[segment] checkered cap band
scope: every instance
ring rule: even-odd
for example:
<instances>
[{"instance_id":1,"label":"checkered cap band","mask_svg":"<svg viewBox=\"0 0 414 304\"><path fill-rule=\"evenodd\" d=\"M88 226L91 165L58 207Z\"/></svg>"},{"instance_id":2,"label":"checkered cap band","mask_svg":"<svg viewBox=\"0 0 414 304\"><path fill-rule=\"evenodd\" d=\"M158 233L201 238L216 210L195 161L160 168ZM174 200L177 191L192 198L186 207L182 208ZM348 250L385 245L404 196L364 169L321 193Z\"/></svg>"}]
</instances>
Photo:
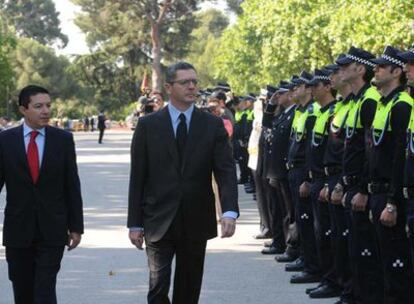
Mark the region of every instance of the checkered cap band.
<instances>
[{"instance_id":1,"label":"checkered cap band","mask_svg":"<svg viewBox=\"0 0 414 304\"><path fill-rule=\"evenodd\" d=\"M346 53L346 57L351 59L359 63L363 63L362 64L370 66L374 68L376 65L370 61L353 55L347 54Z\"/></svg>"},{"instance_id":2,"label":"checkered cap band","mask_svg":"<svg viewBox=\"0 0 414 304\"><path fill-rule=\"evenodd\" d=\"M382 58L392 63L401 67L404 67L405 63L402 61L387 55L383 54L382 56L381 54L381 58Z\"/></svg>"},{"instance_id":3,"label":"checkered cap band","mask_svg":"<svg viewBox=\"0 0 414 304\"><path fill-rule=\"evenodd\" d=\"M331 79L327 76L318 75L314 77L314 79L321 80L331 81L329 80Z\"/></svg>"}]
</instances>

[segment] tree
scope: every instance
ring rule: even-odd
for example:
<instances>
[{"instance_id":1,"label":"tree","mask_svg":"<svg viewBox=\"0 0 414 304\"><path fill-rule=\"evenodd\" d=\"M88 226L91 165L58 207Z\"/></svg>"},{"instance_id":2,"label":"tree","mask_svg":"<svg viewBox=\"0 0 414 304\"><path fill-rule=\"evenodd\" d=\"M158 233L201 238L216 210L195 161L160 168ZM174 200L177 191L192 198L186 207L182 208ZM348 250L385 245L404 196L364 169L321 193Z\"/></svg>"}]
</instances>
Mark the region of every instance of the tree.
<instances>
[{"instance_id":1,"label":"tree","mask_svg":"<svg viewBox=\"0 0 414 304\"><path fill-rule=\"evenodd\" d=\"M83 13L77 17L76 23L87 35L89 46L96 50L101 49L109 54L116 55L112 52L118 48L114 46L122 46L122 55L119 50L117 54L123 64L129 64L131 69L139 63L149 63L152 67L152 88L158 90L162 90L162 60L168 61L174 59L183 58L188 51L187 46L190 34L195 25L194 17L192 13L197 10L197 4L202 0L126 0L122 1L112 0L97 1L93 0L71 0L82 8ZM134 62L128 62L125 57L129 50L134 53L134 59L140 59Z\"/></svg>"},{"instance_id":2,"label":"tree","mask_svg":"<svg viewBox=\"0 0 414 304\"><path fill-rule=\"evenodd\" d=\"M223 32L227 27L229 23L229 18L220 11L212 9L196 14L196 18L198 22L198 27L193 30L191 34L194 38L189 46L190 52L186 59L187 61L192 63L197 70L201 88L215 84L218 79L214 77L216 67L212 63L215 56L221 51L220 38Z\"/></svg>"},{"instance_id":3,"label":"tree","mask_svg":"<svg viewBox=\"0 0 414 304\"><path fill-rule=\"evenodd\" d=\"M59 41L61 43L61 47L65 47L68 42L68 37L61 32L60 26L59 15L52 0L0 0L0 8L14 26L19 36L35 39L42 44L51 45Z\"/></svg>"},{"instance_id":4,"label":"tree","mask_svg":"<svg viewBox=\"0 0 414 304\"><path fill-rule=\"evenodd\" d=\"M221 67L217 70L219 76L227 79L233 87L242 93L256 89L268 83L274 83L287 78L303 69L311 70L332 62L339 53L344 52L352 45L362 47L374 53L380 53L385 45L390 44L401 48L407 47L414 37L411 26L413 21L412 14L414 7L413 1L399 0L361 0L355 1L311 0L307 1L295 0L274 1L270 0L249 0L242 3L243 12L234 26L226 30L221 40L222 51L215 59L214 64Z\"/></svg>"}]
</instances>

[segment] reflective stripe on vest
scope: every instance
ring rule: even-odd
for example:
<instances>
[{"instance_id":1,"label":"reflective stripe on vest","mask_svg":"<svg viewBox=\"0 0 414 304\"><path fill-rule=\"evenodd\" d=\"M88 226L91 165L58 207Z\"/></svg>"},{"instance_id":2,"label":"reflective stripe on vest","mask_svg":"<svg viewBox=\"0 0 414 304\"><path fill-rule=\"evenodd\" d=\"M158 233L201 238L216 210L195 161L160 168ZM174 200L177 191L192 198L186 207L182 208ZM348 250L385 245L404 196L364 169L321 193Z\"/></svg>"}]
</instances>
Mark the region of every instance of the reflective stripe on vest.
<instances>
[{"instance_id":1,"label":"reflective stripe on vest","mask_svg":"<svg viewBox=\"0 0 414 304\"><path fill-rule=\"evenodd\" d=\"M405 102L411 106L412 106L413 100L407 92L401 92L397 95L390 101L386 105L381 102L378 103L373 122L372 131L372 136L374 145L377 146L381 143L384 136L385 132L391 131L390 117L392 108L399 102Z\"/></svg>"},{"instance_id":2,"label":"reflective stripe on vest","mask_svg":"<svg viewBox=\"0 0 414 304\"><path fill-rule=\"evenodd\" d=\"M297 121L295 135L295 141L300 142L306 134L306 122L308 118L313 116L318 117L320 114L320 105L316 102L314 101L307 107L306 111L301 114Z\"/></svg>"},{"instance_id":3,"label":"reflective stripe on vest","mask_svg":"<svg viewBox=\"0 0 414 304\"><path fill-rule=\"evenodd\" d=\"M362 129L361 119L360 114L361 106L367 99L371 99L377 102L380 100L381 96L375 87L372 86L367 89L362 97L358 100L352 102L350 108L346 122L346 138L351 138L354 134L356 129Z\"/></svg>"},{"instance_id":4,"label":"reflective stripe on vest","mask_svg":"<svg viewBox=\"0 0 414 304\"><path fill-rule=\"evenodd\" d=\"M351 100L345 104L341 102L337 104L341 104L341 105L336 112L330 126L330 129L332 133L336 134L340 133L343 129L345 125L348 115L349 111L351 107L352 100Z\"/></svg>"},{"instance_id":5,"label":"reflective stripe on vest","mask_svg":"<svg viewBox=\"0 0 414 304\"><path fill-rule=\"evenodd\" d=\"M329 109L319 115L316 119L312 134L312 145L314 146L318 146L323 142L324 136L328 135L328 122L329 118L333 116L338 111L341 106L339 102L339 105L336 103L329 107Z\"/></svg>"}]
</instances>

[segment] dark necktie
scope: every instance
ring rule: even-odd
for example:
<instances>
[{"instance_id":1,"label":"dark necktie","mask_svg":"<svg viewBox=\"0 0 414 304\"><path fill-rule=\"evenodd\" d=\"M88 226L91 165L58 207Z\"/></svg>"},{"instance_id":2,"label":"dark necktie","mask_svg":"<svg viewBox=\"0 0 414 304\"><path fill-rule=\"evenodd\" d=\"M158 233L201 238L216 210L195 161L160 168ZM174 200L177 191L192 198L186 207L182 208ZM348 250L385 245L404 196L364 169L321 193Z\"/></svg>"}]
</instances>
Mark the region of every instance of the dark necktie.
<instances>
[{"instance_id":1,"label":"dark necktie","mask_svg":"<svg viewBox=\"0 0 414 304\"><path fill-rule=\"evenodd\" d=\"M40 133L37 131L32 131L30 135L30 140L28 146L27 153L27 157L30 171L33 183L36 184L38 180L39 174L39 159L38 148L35 140L37 136Z\"/></svg>"},{"instance_id":2,"label":"dark necktie","mask_svg":"<svg viewBox=\"0 0 414 304\"><path fill-rule=\"evenodd\" d=\"M177 147L180 159L180 163L182 163L184 156L185 147L187 135L187 129L186 118L185 116L182 112L179 116L180 121L177 128L176 135Z\"/></svg>"}]
</instances>

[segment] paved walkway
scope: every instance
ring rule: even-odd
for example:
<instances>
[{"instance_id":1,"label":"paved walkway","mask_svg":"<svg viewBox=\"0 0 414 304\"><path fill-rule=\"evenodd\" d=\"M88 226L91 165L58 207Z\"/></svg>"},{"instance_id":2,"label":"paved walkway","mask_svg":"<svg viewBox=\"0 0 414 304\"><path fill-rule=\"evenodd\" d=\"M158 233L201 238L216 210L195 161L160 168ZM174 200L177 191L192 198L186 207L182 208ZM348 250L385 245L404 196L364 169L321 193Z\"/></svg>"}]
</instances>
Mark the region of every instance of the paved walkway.
<instances>
[{"instance_id":1,"label":"paved walkway","mask_svg":"<svg viewBox=\"0 0 414 304\"><path fill-rule=\"evenodd\" d=\"M129 167L129 149L132 132L108 132L104 135L104 145L97 144L98 133L75 133L79 168L83 191L86 230L80 247L73 251L65 254L58 280L58 303L66 304L145 304L148 278L146 259L144 252L139 252L131 246L127 237L126 220ZM209 242L205 268L205 272L200 304L237 304L252 303L269 304L334 303L334 300L311 300L304 294L304 289L313 285L292 285L288 283L290 275L282 270L284 266L275 262L272 256L264 256L259 253L263 242L252 239L252 235L258 232L258 217L255 202L240 190L240 201L241 216L238 222L236 235L230 239L217 238ZM7 278L7 267L4 257L4 248L0 246L0 304L8 304L13 303L10 283ZM3 222L4 190L0 197L0 221Z\"/></svg>"}]
</instances>

